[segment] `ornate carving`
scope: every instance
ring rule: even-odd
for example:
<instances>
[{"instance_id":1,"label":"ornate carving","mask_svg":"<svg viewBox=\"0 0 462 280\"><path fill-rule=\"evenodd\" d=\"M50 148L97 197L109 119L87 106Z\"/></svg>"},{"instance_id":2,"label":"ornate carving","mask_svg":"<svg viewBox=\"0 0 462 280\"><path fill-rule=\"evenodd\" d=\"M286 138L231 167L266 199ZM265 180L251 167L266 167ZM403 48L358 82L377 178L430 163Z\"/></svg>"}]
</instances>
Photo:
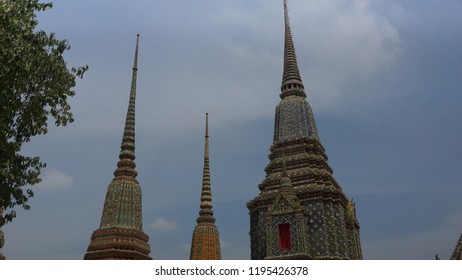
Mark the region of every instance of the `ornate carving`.
<instances>
[{"instance_id":1,"label":"ornate carving","mask_svg":"<svg viewBox=\"0 0 462 280\"><path fill-rule=\"evenodd\" d=\"M302 209L300 201L294 193L290 179L287 175L284 155L283 158L283 172L280 180L280 184L277 196L269 207L266 214L266 255L265 259L282 259L280 258L312 259L308 252L308 237L306 228L305 214ZM292 244L287 248L281 248L280 243L281 233L279 232L280 225L289 224L288 228L290 231L289 243Z\"/></svg>"}]
</instances>

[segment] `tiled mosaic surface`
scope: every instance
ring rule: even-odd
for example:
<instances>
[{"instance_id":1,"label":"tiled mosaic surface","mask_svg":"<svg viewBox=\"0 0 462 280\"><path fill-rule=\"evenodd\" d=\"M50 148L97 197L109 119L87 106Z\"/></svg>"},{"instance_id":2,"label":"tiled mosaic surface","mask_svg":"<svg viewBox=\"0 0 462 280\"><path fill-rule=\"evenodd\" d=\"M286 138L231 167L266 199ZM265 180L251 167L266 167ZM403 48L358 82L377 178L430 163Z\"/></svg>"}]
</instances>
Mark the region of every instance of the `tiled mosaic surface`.
<instances>
[{"instance_id":1,"label":"tiled mosaic surface","mask_svg":"<svg viewBox=\"0 0 462 280\"><path fill-rule=\"evenodd\" d=\"M197 226L196 227L193 234L191 250L190 257L191 260L221 260L221 251L219 235L217 228L214 224L206 224L204 223Z\"/></svg>"}]
</instances>

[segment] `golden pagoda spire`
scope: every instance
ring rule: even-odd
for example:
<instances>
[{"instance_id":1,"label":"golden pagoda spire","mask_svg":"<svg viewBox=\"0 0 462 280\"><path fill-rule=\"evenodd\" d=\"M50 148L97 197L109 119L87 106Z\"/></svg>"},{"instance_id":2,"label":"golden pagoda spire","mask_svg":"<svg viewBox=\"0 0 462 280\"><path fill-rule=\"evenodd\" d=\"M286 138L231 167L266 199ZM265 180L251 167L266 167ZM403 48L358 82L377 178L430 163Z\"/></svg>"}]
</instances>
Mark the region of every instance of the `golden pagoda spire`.
<instances>
[{"instance_id":1,"label":"golden pagoda spire","mask_svg":"<svg viewBox=\"0 0 462 280\"><path fill-rule=\"evenodd\" d=\"M213 217L211 188L210 183L209 150L208 119L208 113L206 113L205 145L204 150L204 161L202 187L199 216L197 219L197 224L194 230L191 247L190 258L192 260L216 260L221 259L221 252L219 234L215 222L215 218Z\"/></svg>"},{"instance_id":2,"label":"golden pagoda spire","mask_svg":"<svg viewBox=\"0 0 462 280\"><path fill-rule=\"evenodd\" d=\"M212 202L212 198L210 182L210 178L209 155L209 146L208 123L208 113L206 113L206 127L205 138L204 157L203 178L202 183L202 187L200 207L199 217L197 219L197 223L205 223L203 222L214 223L216 218L213 217Z\"/></svg>"}]
</instances>

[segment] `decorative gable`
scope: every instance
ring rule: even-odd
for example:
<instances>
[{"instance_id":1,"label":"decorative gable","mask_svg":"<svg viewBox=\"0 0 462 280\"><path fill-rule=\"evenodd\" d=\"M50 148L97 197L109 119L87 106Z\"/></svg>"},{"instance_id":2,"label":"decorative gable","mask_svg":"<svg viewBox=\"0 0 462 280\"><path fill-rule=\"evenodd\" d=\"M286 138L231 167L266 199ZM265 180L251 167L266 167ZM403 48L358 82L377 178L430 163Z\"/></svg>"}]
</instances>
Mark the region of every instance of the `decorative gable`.
<instances>
[{"instance_id":1,"label":"decorative gable","mask_svg":"<svg viewBox=\"0 0 462 280\"><path fill-rule=\"evenodd\" d=\"M276 198L272 205L269 207L268 214L271 215L282 215L296 213L301 212L302 210L300 202L296 196L294 195L289 195L283 192L281 192Z\"/></svg>"}]
</instances>

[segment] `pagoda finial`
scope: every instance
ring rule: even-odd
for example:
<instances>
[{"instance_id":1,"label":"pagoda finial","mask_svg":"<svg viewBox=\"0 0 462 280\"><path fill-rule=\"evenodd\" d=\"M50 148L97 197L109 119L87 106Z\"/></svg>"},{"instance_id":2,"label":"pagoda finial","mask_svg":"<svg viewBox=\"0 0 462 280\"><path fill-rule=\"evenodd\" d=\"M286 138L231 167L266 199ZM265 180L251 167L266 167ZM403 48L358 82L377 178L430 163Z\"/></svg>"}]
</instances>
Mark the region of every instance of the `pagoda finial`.
<instances>
[{"instance_id":1,"label":"pagoda finial","mask_svg":"<svg viewBox=\"0 0 462 280\"><path fill-rule=\"evenodd\" d=\"M136 91L136 87L138 66L138 58L139 34L137 34L134 62L132 70L132 78L129 101L129 104L126 117L125 125L121 147L121 151L119 155L119 161L117 165L117 168L114 173L115 177L122 176L126 176L136 178L138 173L135 169L136 165L134 161L136 157L135 156L135 113Z\"/></svg>"},{"instance_id":2,"label":"pagoda finial","mask_svg":"<svg viewBox=\"0 0 462 280\"><path fill-rule=\"evenodd\" d=\"M291 32L289 21L288 11L287 4L287 0L284 0L284 7L285 29L284 54L284 66L282 82L280 98L282 99L288 96L294 95L299 96L306 97L305 93L296 58L295 49L292 37Z\"/></svg>"},{"instance_id":3,"label":"pagoda finial","mask_svg":"<svg viewBox=\"0 0 462 280\"><path fill-rule=\"evenodd\" d=\"M200 209L199 216L197 219L197 223L205 223L203 222L214 223L216 218L213 217L212 202L212 198L210 182L210 178L209 155L209 150L208 119L208 113L206 113L206 123L205 138L204 157L204 161L203 176L201 196Z\"/></svg>"},{"instance_id":4,"label":"pagoda finial","mask_svg":"<svg viewBox=\"0 0 462 280\"><path fill-rule=\"evenodd\" d=\"M207 158L208 160L209 156L208 139L209 138L208 131L208 113L206 113L206 122L205 139L205 145L204 154L204 158Z\"/></svg>"}]
</instances>

